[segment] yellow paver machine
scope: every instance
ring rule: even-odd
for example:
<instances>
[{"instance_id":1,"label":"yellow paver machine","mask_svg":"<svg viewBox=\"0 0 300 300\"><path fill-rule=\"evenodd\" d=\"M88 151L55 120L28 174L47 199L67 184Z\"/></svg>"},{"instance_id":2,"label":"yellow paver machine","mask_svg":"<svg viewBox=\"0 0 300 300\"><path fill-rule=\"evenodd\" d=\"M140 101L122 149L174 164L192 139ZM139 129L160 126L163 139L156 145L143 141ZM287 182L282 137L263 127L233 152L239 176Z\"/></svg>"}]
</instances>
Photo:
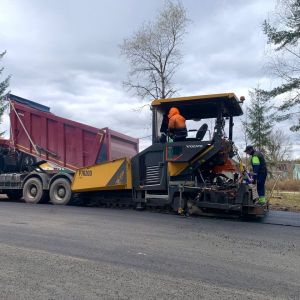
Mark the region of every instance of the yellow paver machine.
<instances>
[{"instance_id":1,"label":"yellow paver machine","mask_svg":"<svg viewBox=\"0 0 300 300\"><path fill-rule=\"evenodd\" d=\"M234 212L244 215L252 214L259 215L264 214L264 208L255 204L258 197L255 187L247 182L245 171L237 158L239 158L233 139L234 118L243 114L240 104L240 100L232 93L195 96L154 100L151 104L152 116L152 145L139 153L131 159L125 158L79 169L75 175L72 186L73 192L96 196L104 203L129 203L137 208L154 207L167 207L179 213L187 213L195 210L208 211ZM168 137L165 143L160 142L161 126L164 117L172 107L178 108L182 116L187 120L188 136L183 140L174 142Z\"/></svg>"}]
</instances>

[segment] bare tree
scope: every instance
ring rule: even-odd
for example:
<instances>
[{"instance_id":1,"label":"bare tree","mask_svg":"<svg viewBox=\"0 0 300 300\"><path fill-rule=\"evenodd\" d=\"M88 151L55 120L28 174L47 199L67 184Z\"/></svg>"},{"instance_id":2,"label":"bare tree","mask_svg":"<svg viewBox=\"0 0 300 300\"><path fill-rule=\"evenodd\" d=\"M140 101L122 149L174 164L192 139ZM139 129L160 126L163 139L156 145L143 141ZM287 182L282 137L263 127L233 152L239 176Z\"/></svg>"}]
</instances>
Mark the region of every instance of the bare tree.
<instances>
[{"instance_id":1,"label":"bare tree","mask_svg":"<svg viewBox=\"0 0 300 300\"><path fill-rule=\"evenodd\" d=\"M164 7L159 13L156 19L153 23L148 23L144 25L135 33L129 38L124 40L121 46L121 53L128 60L130 67L127 81L124 82L124 86L129 90L134 90L137 95L142 98L149 96L156 99L161 98L166 98L172 96L176 91L172 84L171 80L174 75L177 68L181 64L182 55L180 51L180 46L186 33L186 28L189 21L186 15L185 9L180 2L174 3L167 1Z\"/></svg>"},{"instance_id":2,"label":"bare tree","mask_svg":"<svg viewBox=\"0 0 300 300\"><path fill-rule=\"evenodd\" d=\"M267 148L267 159L274 164L278 164L277 163L285 160L288 159L291 153L291 144L288 138L282 130L278 129L274 131L269 135L269 140Z\"/></svg>"},{"instance_id":3,"label":"bare tree","mask_svg":"<svg viewBox=\"0 0 300 300\"><path fill-rule=\"evenodd\" d=\"M7 89L9 85L10 76L9 76L2 81L0 81L0 125L2 122L2 117L6 108L7 108L7 103L5 100L5 98L8 92ZM0 53L0 61L6 53L6 51ZM4 69L4 67L0 67L0 76L1 76ZM2 136L4 133L5 132L0 132L0 136Z\"/></svg>"},{"instance_id":4,"label":"bare tree","mask_svg":"<svg viewBox=\"0 0 300 300\"><path fill-rule=\"evenodd\" d=\"M242 124L242 128L241 128L245 145L244 147L245 149L248 144L249 144L248 142L249 138L247 133L248 123L248 109L246 106L244 110L244 115L242 121L241 120Z\"/></svg>"}]
</instances>

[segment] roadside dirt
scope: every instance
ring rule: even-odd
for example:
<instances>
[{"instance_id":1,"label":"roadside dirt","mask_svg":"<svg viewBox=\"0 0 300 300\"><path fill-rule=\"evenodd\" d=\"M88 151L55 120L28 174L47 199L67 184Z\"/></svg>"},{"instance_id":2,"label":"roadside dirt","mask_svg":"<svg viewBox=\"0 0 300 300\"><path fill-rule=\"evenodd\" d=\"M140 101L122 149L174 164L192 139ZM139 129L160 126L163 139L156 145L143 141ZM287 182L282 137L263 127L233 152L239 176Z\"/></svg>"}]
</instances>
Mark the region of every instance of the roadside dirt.
<instances>
[{"instance_id":1,"label":"roadside dirt","mask_svg":"<svg viewBox=\"0 0 300 300\"><path fill-rule=\"evenodd\" d=\"M298 192L278 191L280 192L276 192L270 200L270 209L276 210L300 212L300 192L299 192Z\"/></svg>"}]
</instances>

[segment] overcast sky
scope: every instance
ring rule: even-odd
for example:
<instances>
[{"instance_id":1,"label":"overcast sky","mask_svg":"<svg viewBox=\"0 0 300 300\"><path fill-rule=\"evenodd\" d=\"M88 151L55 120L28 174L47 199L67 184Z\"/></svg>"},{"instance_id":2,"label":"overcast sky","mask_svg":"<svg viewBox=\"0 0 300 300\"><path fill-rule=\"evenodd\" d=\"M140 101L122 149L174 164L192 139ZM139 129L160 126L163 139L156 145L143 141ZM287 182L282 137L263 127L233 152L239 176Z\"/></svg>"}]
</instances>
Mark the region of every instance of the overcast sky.
<instances>
[{"instance_id":1,"label":"overcast sky","mask_svg":"<svg viewBox=\"0 0 300 300\"><path fill-rule=\"evenodd\" d=\"M145 22L153 20L164 2L157 0L84 0L0 0L0 52L7 49L7 54L1 63L5 68L6 74L11 74L10 90L14 94L50 106L53 113L101 128L107 127L135 137L143 137L151 134L148 108L141 111L135 110L143 104L139 99L124 90L121 82L126 79L128 67L124 58L120 56L119 45ZM238 97L242 95L247 97L249 89L254 88L259 83L265 87L271 86L270 79L264 67L266 63L266 39L262 32L262 23L275 8L276 0L215 0L211 1L197 0L182 0L188 16L191 20L182 50L183 62L173 80L179 91L178 96L187 96L210 93L234 92ZM239 140L237 144L244 147L239 127L235 129ZM299 133L291 136L295 145L299 143ZM140 142L143 149L150 141L143 138ZM279 126L286 131L288 126L282 122Z\"/></svg>"}]
</instances>

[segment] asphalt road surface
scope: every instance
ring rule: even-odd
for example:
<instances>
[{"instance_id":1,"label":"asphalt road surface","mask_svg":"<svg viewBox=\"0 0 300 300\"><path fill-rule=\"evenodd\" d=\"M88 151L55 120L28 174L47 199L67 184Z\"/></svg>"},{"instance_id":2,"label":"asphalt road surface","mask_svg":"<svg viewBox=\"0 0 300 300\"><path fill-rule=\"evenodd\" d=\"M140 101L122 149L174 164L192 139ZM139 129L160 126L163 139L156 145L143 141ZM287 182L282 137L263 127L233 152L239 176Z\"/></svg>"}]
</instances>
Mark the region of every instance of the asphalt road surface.
<instances>
[{"instance_id":1,"label":"asphalt road surface","mask_svg":"<svg viewBox=\"0 0 300 300\"><path fill-rule=\"evenodd\" d=\"M189 218L157 213L102 208L66 207L47 205L31 205L1 201L0 209L0 299L300 299L300 227L265 224L256 222L242 222L234 220L218 218Z\"/></svg>"}]
</instances>

